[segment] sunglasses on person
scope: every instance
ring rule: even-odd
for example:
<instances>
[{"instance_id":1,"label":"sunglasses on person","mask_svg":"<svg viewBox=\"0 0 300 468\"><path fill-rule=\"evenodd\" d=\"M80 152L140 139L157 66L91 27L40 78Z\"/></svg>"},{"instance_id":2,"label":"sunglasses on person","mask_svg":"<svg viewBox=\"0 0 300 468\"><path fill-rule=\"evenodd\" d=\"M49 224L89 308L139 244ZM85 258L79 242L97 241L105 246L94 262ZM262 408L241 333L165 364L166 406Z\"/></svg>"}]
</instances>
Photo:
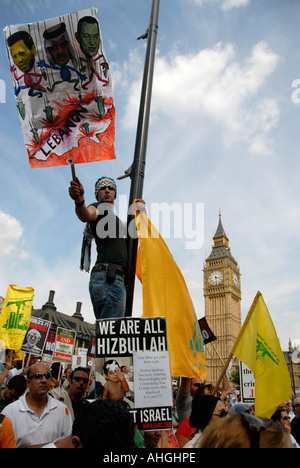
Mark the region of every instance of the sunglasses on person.
<instances>
[{"instance_id":1,"label":"sunglasses on person","mask_svg":"<svg viewBox=\"0 0 300 468\"><path fill-rule=\"evenodd\" d=\"M260 434L260 432L267 428L265 424L262 420L257 417L250 414L245 413L241 413L242 421L242 422L248 433L250 444L250 448L259 448Z\"/></svg>"},{"instance_id":2,"label":"sunglasses on person","mask_svg":"<svg viewBox=\"0 0 300 468\"><path fill-rule=\"evenodd\" d=\"M100 190L105 190L107 187L107 189L113 191L111 190L115 190L116 189L112 186L107 185L100 187L99 191Z\"/></svg>"},{"instance_id":3,"label":"sunglasses on person","mask_svg":"<svg viewBox=\"0 0 300 468\"><path fill-rule=\"evenodd\" d=\"M73 378L76 382L80 383L79 382L83 381L84 384L87 384L89 380L90 379L78 376L74 376Z\"/></svg>"},{"instance_id":4,"label":"sunglasses on person","mask_svg":"<svg viewBox=\"0 0 300 468\"><path fill-rule=\"evenodd\" d=\"M29 379L29 380L33 378L36 380L41 380L43 377L47 379L48 380L51 378L51 374L49 373L38 373L34 374L27 378Z\"/></svg>"}]
</instances>

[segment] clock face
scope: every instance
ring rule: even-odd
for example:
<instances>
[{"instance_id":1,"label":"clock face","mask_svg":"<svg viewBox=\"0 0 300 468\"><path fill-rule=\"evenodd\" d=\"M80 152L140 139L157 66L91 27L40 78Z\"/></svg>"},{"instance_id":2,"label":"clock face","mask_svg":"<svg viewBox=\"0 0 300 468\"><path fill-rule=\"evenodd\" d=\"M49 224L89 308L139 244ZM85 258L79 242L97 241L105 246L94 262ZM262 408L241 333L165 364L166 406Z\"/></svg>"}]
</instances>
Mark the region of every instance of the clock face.
<instances>
[{"instance_id":1,"label":"clock face","mask_svg":"<svg viewBox=\"0 0 300 468\"><path fill-rule=\"evenodd\" d=\"M233 281L235 286L237 287L239 285L239 281L238 276L234 271L233 273Z\"/></svg>"},{"instance_id":2,"label":"clock face","mask_svg":"<svg viewBox=\"0 0 300 468\"><path fill-rule=\"evenodd\" d=\"M222 282L223 278L223 273L221 271L217 270L214 270L209 276L209 280L210 284L214 285L218 285Z\"/></svg>"}]
</instances>

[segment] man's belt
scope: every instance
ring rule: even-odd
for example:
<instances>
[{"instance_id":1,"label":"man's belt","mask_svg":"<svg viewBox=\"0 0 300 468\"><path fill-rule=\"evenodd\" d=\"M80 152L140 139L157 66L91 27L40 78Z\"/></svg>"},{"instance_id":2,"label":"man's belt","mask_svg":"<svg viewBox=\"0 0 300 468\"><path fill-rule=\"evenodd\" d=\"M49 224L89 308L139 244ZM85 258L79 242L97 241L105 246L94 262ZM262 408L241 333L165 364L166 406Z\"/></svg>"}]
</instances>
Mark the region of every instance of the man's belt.
<instances>
[{"instance_id":1,"label":"man's belt","mask_svg":"<svg viewBox=\"0 0 300 468\"><path fill-rule=\"evenodd\" d=\"M97 263L97 265L96 263L92 269L92 272L96 272L101 271L107 272L107 271L109 264ZM123 277L124 277L125 274L123 268L119 266L116 266L116 275Z\"/></svg>"}]
</instances>

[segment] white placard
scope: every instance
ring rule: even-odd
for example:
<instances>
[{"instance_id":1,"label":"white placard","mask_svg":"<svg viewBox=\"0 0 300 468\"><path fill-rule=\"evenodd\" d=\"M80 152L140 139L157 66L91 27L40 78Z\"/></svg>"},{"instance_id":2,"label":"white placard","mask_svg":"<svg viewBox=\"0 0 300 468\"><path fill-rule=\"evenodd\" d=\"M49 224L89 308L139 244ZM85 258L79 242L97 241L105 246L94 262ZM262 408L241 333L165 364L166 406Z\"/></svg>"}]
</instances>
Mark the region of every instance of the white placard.
<instances>
[{"instance_id":1,"label":"white placard","mask_svg":"<svg viewBox=\"0 0 300 468\"><path fill-rule=\"evenodd\" d=\"M73 355L72 358L72 368L74 369L77 367L86 367L87 365L87 356L81 355L83 354L79 354L77 355Z\"/></svg>"},{"instance_id":2,"label":"white placard","mask_svg":"<svg viewBox=\"0 0 300 468\"><path fill-rule=\"evenodd\" d=\"M242 362L240 362L240 385L242 401L244 403L253 403L254 405L255 399L255 376L251 369Z\"/></svg>"},{"instance_id":3,"label":"white placard","mask_svg":"<svg viewBox=\"0 0 300 468\"><path fill-rule=\"evenodd\" d=\"M148 352L137 352L133 353L134 374L134 383L135 407L139 408L152 407L172 406L172 393L170 369L169 356L169 351L156 353Z\"/></svg>"}]
</instances>

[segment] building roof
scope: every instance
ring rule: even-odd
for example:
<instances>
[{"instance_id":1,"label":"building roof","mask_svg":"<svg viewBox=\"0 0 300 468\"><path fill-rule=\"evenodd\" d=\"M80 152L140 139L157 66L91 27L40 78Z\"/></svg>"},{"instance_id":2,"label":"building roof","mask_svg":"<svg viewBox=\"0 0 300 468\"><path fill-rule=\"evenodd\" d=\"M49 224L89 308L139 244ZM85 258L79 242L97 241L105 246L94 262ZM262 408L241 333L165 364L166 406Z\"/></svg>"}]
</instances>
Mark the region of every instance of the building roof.
<instances>
[{"instance_id":1,"label":"building roof","mask_svg":"<svg viewBox=\"0 0 300 468\"><path fill-rule=\"evenodd\" d=\"M81 303L77 301L76 309L75 313L71 316L58 311L53 301L55 292L50 290L48 301L43 305L41 309L33 309L31 314L35 317L49 320L56 328L57 326L71 330L76 330L78 338L80 336L84 339L88 339L95 334L95 324L91 324L85 321L81 313Z\"/></svg>"}]
</instances>

